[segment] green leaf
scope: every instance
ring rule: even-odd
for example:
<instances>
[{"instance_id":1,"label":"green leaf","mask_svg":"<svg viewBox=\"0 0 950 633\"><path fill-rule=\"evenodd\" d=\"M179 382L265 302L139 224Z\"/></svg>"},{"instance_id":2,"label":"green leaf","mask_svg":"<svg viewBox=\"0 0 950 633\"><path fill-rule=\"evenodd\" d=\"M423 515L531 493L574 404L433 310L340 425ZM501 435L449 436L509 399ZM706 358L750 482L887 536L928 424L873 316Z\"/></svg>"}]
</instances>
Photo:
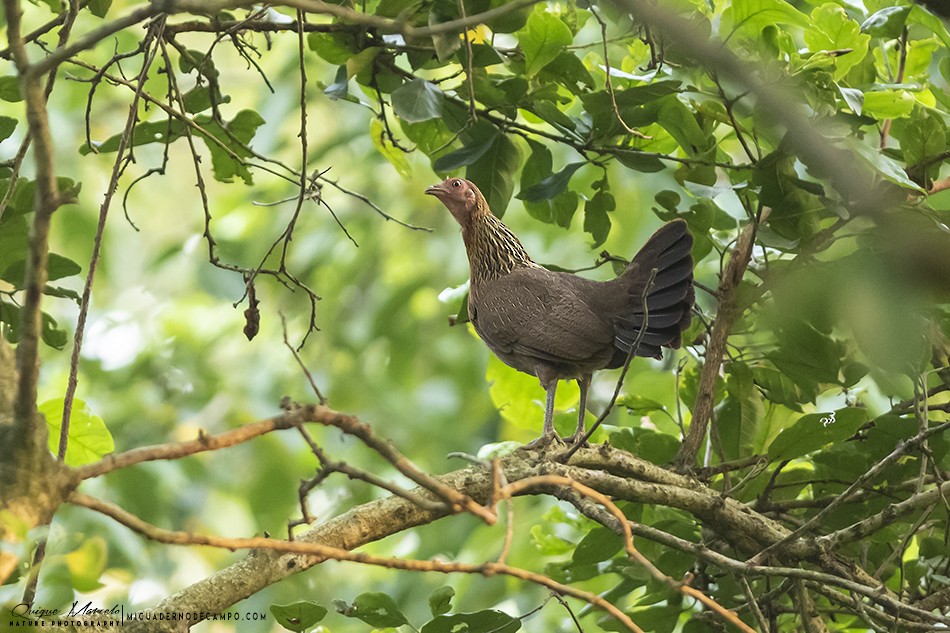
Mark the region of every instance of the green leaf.
<instances>
[{"instance_id":1,"label":"green leaf","mask_svg":"<svg viewBox=\"0 0 950 633\"><path fill-rule=\"evenodd\" d=\"M907 21L912 24L917 24L925 27L935 34L941 41L945 47L950 47L950 34L944 21L932 13L915 4L912 7Z\"/></svg>"},{"instance_id":2,"label":"green leaf","mask_svg":"<svg viewBox=\"0 0 950 633\"><path fill-rule=\"evenodd\" d=\"M513 633L521 629L521 621L500 611L492 610L485 610L480 612L470 613L458 613L450 615L439 615L422 627L421 633Z\"/></svg>"},{"instance_id":3,"label":"green leaf","mask_svg":"<svg viewBox=\"0 0 950 633\"><path fill-rule=\"evenodd\" d=\"M390 163L397 171L401 176L407 179L411 177L412 173L412 169L406 154L392 143L384 126L378 119L374 118L370 124L370 134L373 145Z\"/></svg>"},{"instance_id":4,"label":"green leaf","mask_svg":"<svg viewBox=\"0 0 950 633\"><path fill-rule=\"evenodd\" d=\"M324 88L324 94L332 100L338 100L347 97L348 93L348 84L349 76L345 65L340 65L337 69L333 83Z\"/></svg>"},{"instance_id":5,"label":"green leaf","mask_svg":"<svg viewBox=\"0 0 950 633\"><path fill-rule=\"evenodd\" d=\"M872 116L878 119L890 119L908 117L914 109L916 100L913 94L905 90L880 90L864 92L863 107L863 114Z\"/></svg>"},{"instance_id":6,"label":"green leaf","mask_svg":"<svg viewBox=\"0 0 950 633\"><path fill-rule=\"evenodd\" d=\"M441 173L453 171L461 167L470 165L476 162L491 149L495 142L499 132L496 132L485 138L477 140L465 145L459 149L446 154L434 161L432 167L434 171Z\"/></svg>"},{"instance_id":7,"label":"green leaf","mask_svg":"<svg viewBox=\"0 0 950 633\"><path fill-rule=\"evenodd\" d=\"M114 442L111 434L102 419L94 414L83 400L75 398L72 405L68 435L68 446L65 460L67 465L74 467L94 462L114 451ZM63 415L64 402L63 398L54 398L38 405L38 411L45 417L48 431L48 441L50 450L55 454L58 448Z\"/></svg>"},{"instance_id":8,"label":"green leaf","mask_svg":"<svg viewBox=\"0 0 950 633\"><path fill-rule=\"evenodd\" d=\"M856 89L839 86L839 90L846 103L852 110L856 114L860 116L863 110L864 96L863 92Z\"/></svg>"},{"instance_id":9,"label":"green leaf","mask_svg":"<svg viewBox=\"0 0 950 633\"><path fill-rule=\"evenodd\" d=\"M597 563L608 560L624 549L623 538L610 529L600 526L596 526L585 535L577 545L572 556L572 561L580 565Z\"/></svg>"},{"instance_id":10,"label":"green leaf","mask_svg":"<svg viewBox=\"0 0 950 633\"><path fill-rule=\"evenodd\" d=\"M409 123L416 123L438 118L442 116L443 93L437 86L420 78L416 78L402 85L392 93L392 103L396 116Z\"/></svg>"},{"instance_id":11,"label":"green leaf","mask_svg":"<svg viewBox=\"0 0 950 633\"><path fill-rule=\"evenodd\" d=\"M520 30L517 34L525 59L525 74L529 77L535 76L539 71L556 58L573 39L570 29L556 16L546 11L543 5L531 13L524 28Z\"/></svg>"},{"instance_id":12,"label":"green leaf","mask_svg":"<svg viewBox=\"0 0 950 633\"><path fill-rule=\"evenodd\" d=\"M839 143L849 149L886 180L905 188L922 192L923 191L918 185L908 178L904 170L900 164L867 145L863 141L848 137Z\"/></svg>"},{"instance_id":13,"label":"green leaf","mask_svg":"<svg viewBox=\"0 0 950 633\"><path fill-rule=\"evenodd\" d=\"M356 618L376 628L397 627L409 623L395 602L389 595L379 592L369 592L358 595L351 606L342 601L334 601L337 607L338 612L347 617Z\"/></svg>"},{"instance_id":14,"label":"green leaf","mask_svg":"<svg viewBox=\"0 0 950 633\"><path fill-rule=\"evenodd\" d=\"M608 436L610 445L633 454L656 464L665 464L674 458L681 443L673 436L642 427L622 428Z\"/></svg>"},{"instance_id":15,"label":"green leaf","mask_svg":"<svg viewBox=\"0 0 950 633\"><path fill-rule=\"evenodd\" d=\"M429 596L428 601L430 610L433 616L438 616L449 612L451 608L451 601L455 594L455 589L450 586L442 586L432 592Z\"/></svg>"},{"instance_id":16,"label":"green leaf","mask_svg":"<svg viewBox=\"0 0 950 633\"><path fill-rule=\"evenodd\" d=\"M41 332L40 332L42 340L48 345L56 349L61 349L66 345L68 338L67 332L63 329L59 327L57 322L52 316L45 312L42 312Z\"/></svg>"},{"instance_id":17,"label":"green leaf","mask_svg":"<svg viewBox=\"0 0 950 633\"><path fill-rule=\"evenodd\" d=\"M867 18L860 26L860 31L872 37L890 39L895 39L900 36L912 6L892 6L880 9Z\"/></svg>"},{"instance_id":18,"label":"green leaf","mask_svg":"<svg viewBox=\"0 0 950 633\"><path fill-rule=\"evenodd\" d=\"M132 147L153 143L165 144L171 142L184 135L184 126L179 120L165 121L144 122L137 124L133 130L130 145ZM80 155L86 155L92 152L101 153L109 153L117 151L119 146L122 135L117 134L101 142L92 141L93 149L84 143L79 150ZM203 121L210 122L210 117L202 117Z\"/></svg>"},{"instance_id":19,"label":"green leaf","mask_svg":"<svg viewBox=\"0 0 950 633\"><path fill-rule=\"evenodd\" d=\"M53 281L65 277L76 275L81 271L81 267L76 262L55 253L50 253L48 257L47 275L49 281ZM21 259L6 268L0 276L0 278L10 283L17 289L21 289L25 274L25 259Z\"/></svg>"},{"instance_id":20,"label":"green leaf","mask_svg":"<svg viewBox=\"0 0 950 633\"><path fill-rule=\"evenodd\" d=\"M844 441L849 438L867 421L868 415L867 410L856 408L844 408L828 413L817 413L804 415L779 434L768 447L768 454L771 462L799 457L819 449L827 444Z\"/></svg>"},{"instance_id":21,"label":"green leaf","mask_svg":"<svg viewBox=\"0 0 950 633\"><path fill-rule=\"evenodd\" d=\"M329 63L337 66L346 64L359 50L355 34L348 32L334 32L330 33L310 33L307 38L308 47Z\"/></svg>"},{"instance_id":22,"label":"green leaf","mask_svg":"<svg viewBox=\"0 0 950 633\"><path fill-rule=\"evenodd\" d=\"M466 177L477 185L485 196L493 213L501 218L507 207L512 195L514 187L514 175L521 163L521 150L510 140L506 134L498 134L489 148L478 160L467 167Z\"/></svg>"},{"instance_id":23,"label":"green leaf","mask_svg":"<svg viewBox=\"0 0 950 633\"><path fill-rule=\"evenodd\" d=\"M241 145L249 145L257 130L266 121L255 111L246 109L237 113L233 119L225 124L224 129L209 117L201 116L195 118L206 132L221 140L232 152L227 152L204 134L200 134L212 157L212 168L215 179L221 182L231 182L238 176L248 185L253 183L251 172L242 159L251 157L252 153Z\"/></svg>"},{"instance_id":24,"label":"green leaf","mask_svg":"<svg viewBox=\"0 0 950 633\"><path fill-rule=\"evenodd\" d=\"M923 164L928 158L932 158L941 154L947 149L946 126L940 117L926 110L921 109L916 115L910 118L900 133L900 145L905 163L910 167Z\"/></svg>"},{"instance_id":25,"label":"green leaf","mask_svg":"<svg viewBox=\"0 0 950 633\"><path fill-rule=\"evenodd\" d=\"M179 59L179 68L184 73L189 73L196 69L200 75L213 80L218 78L219 74L214 64L213 58L207 52L191 49L186 49L181 55Z\"/></svg>"},{"instance_id":26,"label":"green leaf","mask_svg":"<svg viewBox=\"0 0 950 633\"><path fill-rule=\"evenodd\" d=\"M809 23L808 17L783 0L733 0L731 7L724 12L724 21L728 22L730 17L734 29L758 34L764 29L779 24L807 27Z\"/></svg>"},{"instance_id":27,"label":"green leaf","mask_svg":"<svg viewBox=\"0 0 950 633\"><path fill-rule=\"evenodd\" d=\"M560 171L542 180L538 183L520 191L516 197L527 202L540 202L549 200L565 190L571 178L576 171L588 163L582 161L568 164Z\"/></svg>"},{"instance_id":28,"label":"green leaf","mask_svg":"<svg viewBox=\"0 0 950 633\"><path fill-rule=\"evenodd\" d=\"M614 210L616 206L614 196L608 191L602 190L597 192L585 203L583 230L590 234L593 239L592 247L600 246L607 239L611 226L611 221L608 213Z\"/></svg>"},{"instance_id":29,"label":"green leaf","mask_svg":"<svg viewBox=\"0 0 950 633\"><path fill-rule=\"evenodd\" d=\"M17 124L17 120L11 117L4 116L0 116L0 142L10 137L15 130Z\"/></svg>"},{"instance_id":30,"label":"green leaf","mask_svg":"<svg viewBox=\"0 0 950 633\"><path fill-rule=\"evenodd\" d=\"M90 0L88 7L91 13L95 16L101 18L105 17L112 5L112 0Z\"/></svg>"},{"instance_id":31,"label":"green leaf","mask_svg":"<svg viewBox=\"0 0 950 633\"><path fill-rule=\"evenodd\" d=\"M658 122L677 142L688 155L695 156L710 146L711 139L700 127L693 113L673 94L661 100L657 118Z\"/></svg>"},{"instance_id":32,"label":"green leaf","mask_svg":"<svg viewBox=\"0 0 950 633\"><path fill-rule=\"evenodd\" d=\"M870 36L862 33L857 23L850 19L844 9L835 4L827 3L812 10L810 26L804 32L804 39L810 50L814 52L851 49L848 53L834 57L835 70L834 75L836 80L843 78L850 69L862 61L867 53Z\"/></svg>"},{"instance_id":33,"label":"green leaf","mask_svg":"<svg viewBox=\"0 0 950 633\"><path fill-rule=\"evenodd\" d=\"M22 97L20 89L19 79L15 76L2 76L0 79L0 99L10 102L18 102L22 100Z\"/></svg>"},{"instance_id":34,"label":"green leaf","mask_svg":"<svg viewBox=\"0 0 950 633\"><path fill-rule=\"evenodd\" d=\"M327 608L310 601L302 601L286 605L271 605L269 610L274 616L278 623L286 629L299 633L308 629L322 620L328 612Z\"/></svg>"}]
</instances>

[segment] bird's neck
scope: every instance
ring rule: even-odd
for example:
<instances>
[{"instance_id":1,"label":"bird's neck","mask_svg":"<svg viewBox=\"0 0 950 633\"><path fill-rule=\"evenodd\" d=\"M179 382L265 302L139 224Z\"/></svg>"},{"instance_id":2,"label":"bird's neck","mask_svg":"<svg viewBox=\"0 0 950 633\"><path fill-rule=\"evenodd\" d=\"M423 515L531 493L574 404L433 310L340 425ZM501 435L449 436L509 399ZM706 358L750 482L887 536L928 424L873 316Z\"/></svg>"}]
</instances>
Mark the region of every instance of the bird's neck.
<instances>
[{"instance_id":1,"label":"bird's neck","mask_svg":"<svg viewBox=\"0 0 950 633\"><path fill-rule=\"evenodd\" d=\"M470 265L472 286L504 276L518 268L539 267L530 257L517 237L494 215L488 213L474 218L464 226L462 232Z\"/></svg>"}]
</instances>

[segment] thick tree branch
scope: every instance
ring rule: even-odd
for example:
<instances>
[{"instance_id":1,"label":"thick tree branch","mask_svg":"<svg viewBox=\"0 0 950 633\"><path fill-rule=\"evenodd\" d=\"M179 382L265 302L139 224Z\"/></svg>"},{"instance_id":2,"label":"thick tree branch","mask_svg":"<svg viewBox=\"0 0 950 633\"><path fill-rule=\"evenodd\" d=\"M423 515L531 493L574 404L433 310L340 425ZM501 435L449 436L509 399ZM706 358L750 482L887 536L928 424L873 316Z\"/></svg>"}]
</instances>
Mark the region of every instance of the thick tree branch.
<instances>
[{"instance_id":1,"label":"thick tree branch","mask_svg":"<svg viewBox=\"0 0 950 633\"><path fill-rule=\"evenodd\" d=\"M689 468L693 466L705 439L708 425L712 418L715 401L715 389L730 333L741 313L736 301L736 290L742 278L750 259L757 226L757 222L749 222L740 234L721 279L717 293L718 301L717 313L707 345L700 377L696 400L692 410L692 419L685 438L673 463L680 468Z\"/></svg>"}]
</instances>

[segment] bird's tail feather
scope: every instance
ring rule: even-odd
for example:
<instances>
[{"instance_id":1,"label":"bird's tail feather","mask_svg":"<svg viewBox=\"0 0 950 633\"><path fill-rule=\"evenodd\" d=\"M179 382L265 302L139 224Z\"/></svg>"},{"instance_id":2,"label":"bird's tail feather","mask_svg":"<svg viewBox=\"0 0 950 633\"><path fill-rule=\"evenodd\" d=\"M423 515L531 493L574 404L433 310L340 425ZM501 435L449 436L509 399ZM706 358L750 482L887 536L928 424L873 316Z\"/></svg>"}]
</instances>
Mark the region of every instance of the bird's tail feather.
<instances>
[{"instance_id":1,"label":"bird's tail feather","mask_svg":"<svg viewBox=\"0 0 950 633\"><path fill-rule=\"evenodd\" d=\"M622 363L636 342L645 320L646 326L636 352L638 356L657 357L661 355L661 347L678 348L681 343L681 332L689 326L694 296L692 281L692 238L684 220L676 220L666 224L656 232L639 252L620 278L629 291L629 301L626 308L615 322L615 345L618 352L614 357ZM642 304L642 298L654 268L656 272L647 295L647 310Z\"/></svg>"}]
</instances>

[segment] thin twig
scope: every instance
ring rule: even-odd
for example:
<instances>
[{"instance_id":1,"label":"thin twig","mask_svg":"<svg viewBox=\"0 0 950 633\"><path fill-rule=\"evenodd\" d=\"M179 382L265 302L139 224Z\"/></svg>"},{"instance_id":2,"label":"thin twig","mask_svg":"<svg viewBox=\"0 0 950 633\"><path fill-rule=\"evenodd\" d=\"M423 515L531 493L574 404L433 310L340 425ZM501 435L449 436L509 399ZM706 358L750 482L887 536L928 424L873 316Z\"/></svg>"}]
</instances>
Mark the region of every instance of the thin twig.
<instances>
[{"instance_id":1,"label":"thin twig","mask_svg":"<svg viewBox=\"0 0 950 633\"><path fill-rule=\"evenodd\" d=\"M648 297L653 288L658 269L652 268L641 296L641 303L643 310L643 319L637 335L628 352L620 376L617 381L613 395L604 410L583 437L578 440L569 450L557 459L565 464L581 447L586 445L588 440L610 413L618 397L623 385L624 380L632 360L636 355L647 330L649 317L649 310Z\"/></svg>"}]
</instances>

